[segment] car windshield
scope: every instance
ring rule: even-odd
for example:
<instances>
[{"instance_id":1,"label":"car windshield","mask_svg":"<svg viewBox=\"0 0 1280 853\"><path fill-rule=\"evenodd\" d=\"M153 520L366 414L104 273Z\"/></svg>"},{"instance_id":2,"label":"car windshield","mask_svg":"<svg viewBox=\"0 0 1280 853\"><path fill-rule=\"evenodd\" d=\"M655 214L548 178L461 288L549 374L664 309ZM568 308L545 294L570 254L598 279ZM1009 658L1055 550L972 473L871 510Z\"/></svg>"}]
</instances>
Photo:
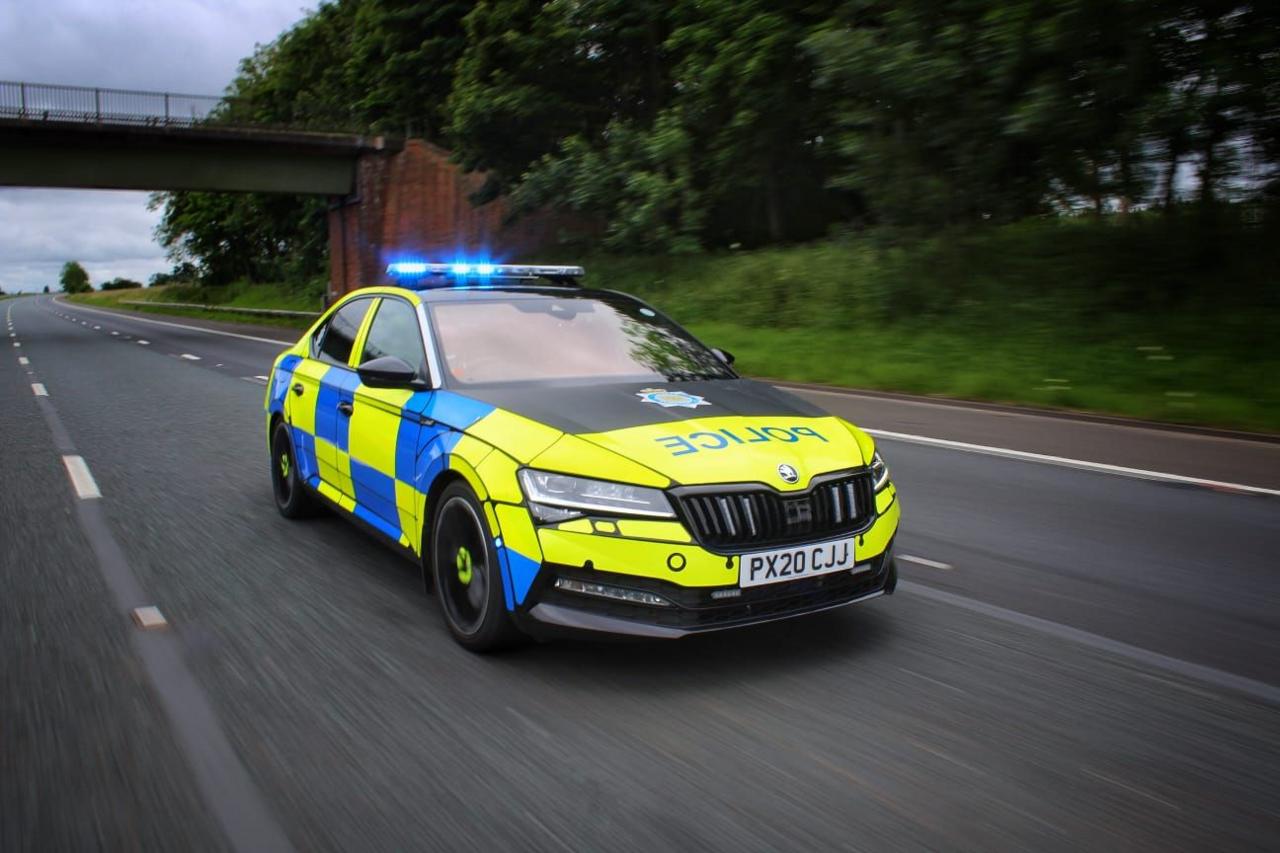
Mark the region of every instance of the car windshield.
<instances>
[{"instance_id":1,"label":"car windshield","mask_svg":"<svg viewBox=\"0 0 1280 853\"><path fill-rule=\"evenodd\" d=\"M506 297L486 294L482 299L434 302L430 307L442 363L452 382L466 385L531 381L578 380L604 380L671 381L732 378L733 374L716 355L669 320L636 300L617 294L595 292L578 294L514 293Z\"/></svg>"}]
</instances>

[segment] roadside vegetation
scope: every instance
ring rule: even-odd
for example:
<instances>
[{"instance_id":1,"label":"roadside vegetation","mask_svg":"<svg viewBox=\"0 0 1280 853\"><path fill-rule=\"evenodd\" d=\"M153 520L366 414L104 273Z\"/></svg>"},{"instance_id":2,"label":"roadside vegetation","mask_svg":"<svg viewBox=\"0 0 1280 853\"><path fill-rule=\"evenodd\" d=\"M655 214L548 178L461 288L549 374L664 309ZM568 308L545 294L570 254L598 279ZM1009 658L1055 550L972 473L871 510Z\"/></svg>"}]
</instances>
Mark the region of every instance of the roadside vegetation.
<instances>
[{"instance_id":1,"label":"roadside vegetation","mask_svg":"<svg viewBox=\"0 0 1280 853\"><path fill-rule=\"evenodd\" d=\"M1124 221L1053 218L921 238L877 232L789 247L675 256L557 255L550 261L582 261L588 270L587 285L633 292L675 317L708 343L733 351L744 374L769 378L1113 414L1154 420L1280 432L1280 292L1271 279L1280 259L1280 236L1267 228L1135 214ZM121 304L140 300L320 311L323 282L302 285L236 283L223 286L182 284L73 296L74 301L223 320L305 328L310 321Z\"/></svg>"},{"instance_id":2,"label":"roadside vegetation","mask_svg":"<svg viewBox=\"0 0 1280 853\"><path fill-rule=\"evenodd\" d=\"M199 318L229 322L304 329L314 320L302 317L278 317L226 311L215 311L146 304L158 302L182 303L230 308L273 309L314 312L321 312L324 289L323 282L296 284L263 283L251 284L243 281L227 285L211 286L194 283L174 283L138 289L120 289L79 294L67 297L72 301L103 307Z\"/></svg>"}]
</instances>

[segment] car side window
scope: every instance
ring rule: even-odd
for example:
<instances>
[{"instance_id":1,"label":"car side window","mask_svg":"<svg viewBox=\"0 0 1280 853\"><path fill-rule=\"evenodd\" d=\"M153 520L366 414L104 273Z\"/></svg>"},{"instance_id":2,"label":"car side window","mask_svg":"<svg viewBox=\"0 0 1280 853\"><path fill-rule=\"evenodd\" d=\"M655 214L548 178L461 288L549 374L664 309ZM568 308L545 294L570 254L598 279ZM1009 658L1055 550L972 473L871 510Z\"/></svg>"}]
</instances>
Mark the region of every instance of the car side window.
<instances>
[{"instance_id":1,"label":"car side window","mask_svg":"<svg viewBox=\"0 0 1280 853\"><path fill-rule=\"evenodd\" d=\"M313 348L314 357L320 360L343 366L348 366L355 339L373 299L365 298L352 301L337 311L315 337Z\"/></svg>"},{"instance_id":2,"label":"car side window","mask_svg":"<svg viewBox=\"0 0 1280 853\"><path fill-rule=\"evenodd\" d=\"M379 357L392 356L399 358L415 369L419 378L427 378L427 372L421 332L417 313L411 305L402 300L388 297L382 300L372 321L359 362L363 363Z\"/></svg>"}]
</instances>

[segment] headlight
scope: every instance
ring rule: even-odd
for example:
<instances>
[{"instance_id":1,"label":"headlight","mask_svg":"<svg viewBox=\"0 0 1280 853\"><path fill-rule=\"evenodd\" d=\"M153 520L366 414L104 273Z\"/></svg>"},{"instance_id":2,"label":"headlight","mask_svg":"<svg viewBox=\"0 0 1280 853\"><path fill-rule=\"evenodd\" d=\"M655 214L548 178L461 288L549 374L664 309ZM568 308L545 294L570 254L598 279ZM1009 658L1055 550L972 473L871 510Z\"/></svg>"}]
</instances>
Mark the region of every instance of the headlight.
<instances>
[{"instance_id":1,"label":"headlight","mask_svg":"<svg viewBox=\"0 0 1280 853\"><path fill-rule=\"evenodd\" d=\"M520 481L533 513L542 521L561 521L584 513L597 512L612 514L670 518L675 515L664 493L657 489L591 479L532 469L523 469L519 471Z\"/></svg>"},{"instance_id":2,"label":"headlight","mask_svg":"<svg viewBox=\"0 0 1280 853\"><path fill-rule=\"evenodd\" d=\"M873 452L873 458L869 467L873 475L873 487L875 491L879 491L886 486L889 480L889 472L886 464L878 451Z\"/></svg>"}]
</instances>

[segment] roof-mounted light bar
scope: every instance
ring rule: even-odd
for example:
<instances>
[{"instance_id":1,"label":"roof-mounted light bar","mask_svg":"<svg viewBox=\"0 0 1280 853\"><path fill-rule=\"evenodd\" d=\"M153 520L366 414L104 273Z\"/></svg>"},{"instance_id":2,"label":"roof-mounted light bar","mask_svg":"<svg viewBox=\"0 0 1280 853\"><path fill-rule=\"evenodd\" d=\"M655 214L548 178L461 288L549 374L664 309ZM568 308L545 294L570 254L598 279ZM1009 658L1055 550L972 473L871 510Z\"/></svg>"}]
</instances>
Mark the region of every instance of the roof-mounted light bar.
<instances>
[{"instance_id":1,"label":"roof-mounted light bar","mask_svg":"<svg viewBox=\"0 0 1280 853\"><path fill-rule=\"evenodd\" d=\"M408 286L429 287L462 283L483 282L497 280L525 280L543 278L559 282L565 282L582 277L586 271L580 266L548 265L513 265L482 263L444 263L396 262L388 265L386 272Z\"/></svg>"}]
</instances>

